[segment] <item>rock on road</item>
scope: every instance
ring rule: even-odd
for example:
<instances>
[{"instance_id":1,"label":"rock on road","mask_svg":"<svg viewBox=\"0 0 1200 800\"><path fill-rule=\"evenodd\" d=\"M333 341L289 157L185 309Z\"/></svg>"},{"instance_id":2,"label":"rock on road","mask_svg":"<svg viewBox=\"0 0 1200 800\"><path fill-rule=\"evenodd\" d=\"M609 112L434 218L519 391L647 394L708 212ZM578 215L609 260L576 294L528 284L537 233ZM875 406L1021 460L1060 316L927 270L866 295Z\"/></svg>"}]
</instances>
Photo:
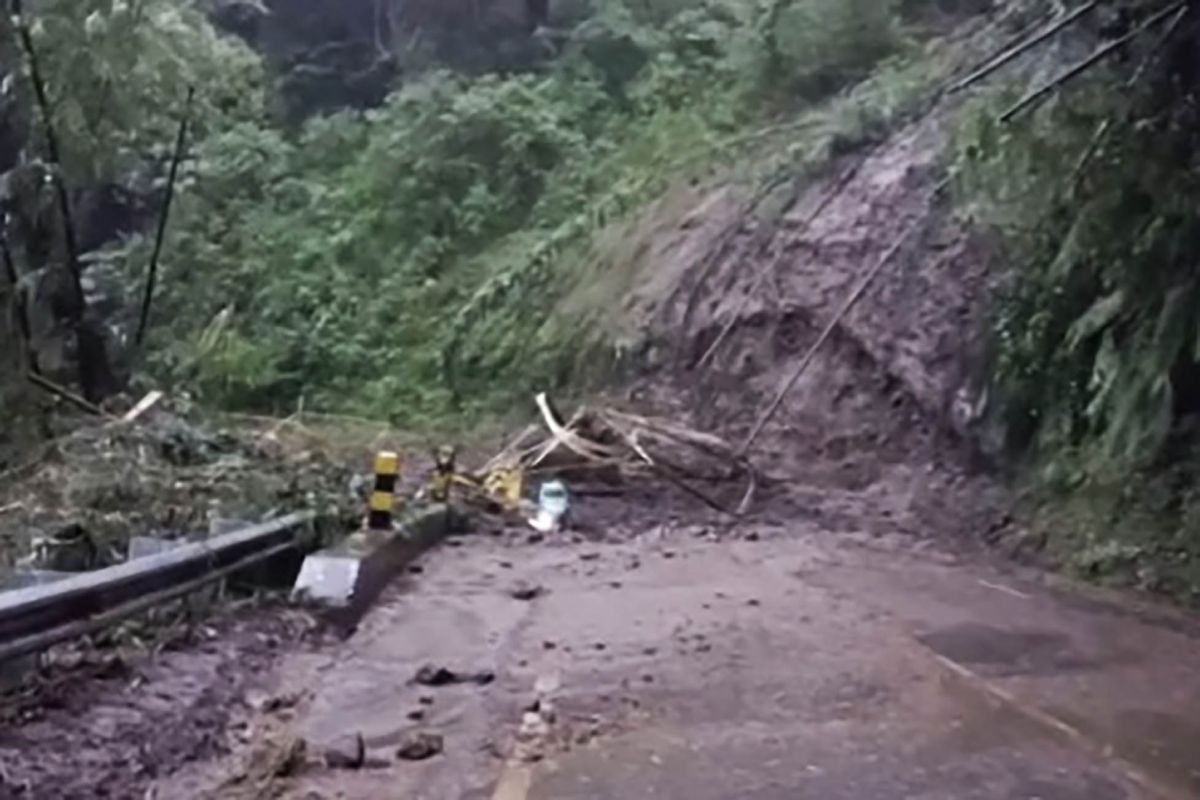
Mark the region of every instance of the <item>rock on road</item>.
<instances>
[{"instance_id":1,"label":"rock on road","mask_svg":"<svg viewBox=\"0 0 1200 800\"><path fill-rule=\"evenodd\" d=\"M367 750L366 764L353 770L312 763L281 787L282 796L301 798L405 798L435 800L629 800L633 798L687 798L691 800L1111 800L1200 797L1200 639L1189 620L1052 588L1040 580L939 551L910 538L835 536L780 529L743 540L709 541L686 532L625 543L521 542L475 536L428 555L423 570L400 581L346 642L327 651L289 656L277 677L280 690L305 696L286 726L315 752L360 734ZM495 680L424 685L413 678L427 664L465 675L494 673ZM396 756L426 733L440 738L441 750L415 759ZM198 796L204 775L160 787L159 796Z\"/></svg>"}]
</instances>

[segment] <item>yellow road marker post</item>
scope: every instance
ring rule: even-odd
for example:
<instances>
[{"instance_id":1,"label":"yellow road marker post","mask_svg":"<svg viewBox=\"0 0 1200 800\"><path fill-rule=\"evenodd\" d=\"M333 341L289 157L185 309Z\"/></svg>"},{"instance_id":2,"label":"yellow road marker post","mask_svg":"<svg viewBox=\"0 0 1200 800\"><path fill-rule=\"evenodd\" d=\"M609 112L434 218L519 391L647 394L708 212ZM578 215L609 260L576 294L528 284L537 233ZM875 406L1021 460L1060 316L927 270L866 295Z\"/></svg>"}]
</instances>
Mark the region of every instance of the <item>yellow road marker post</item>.
<instances>
[{"instance_id":1,"label":"yellow road marker post","mask_svg":"<svg viewBox=\"0 0 1200 800\"><path fill-rule=\"evenodd\" d=\"M373 491L370 497L367 524L368 529L374 531L390 531L393 526L392 514L395 503L395 493L401 470L401 459L397 453L390 451L381 451L375 459L375 482Z\"/></svg>"}]
</instances>

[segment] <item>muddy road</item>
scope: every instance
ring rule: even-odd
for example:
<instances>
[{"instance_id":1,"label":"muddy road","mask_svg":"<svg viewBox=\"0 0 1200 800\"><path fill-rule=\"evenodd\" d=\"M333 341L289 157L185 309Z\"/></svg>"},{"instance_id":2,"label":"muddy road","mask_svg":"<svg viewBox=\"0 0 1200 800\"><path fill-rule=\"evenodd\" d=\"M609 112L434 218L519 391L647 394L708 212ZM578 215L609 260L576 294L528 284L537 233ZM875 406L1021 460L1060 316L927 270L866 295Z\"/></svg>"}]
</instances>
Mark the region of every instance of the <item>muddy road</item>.
<instances>
[{"instance_id":1,"label":"muddy road","mask_svg":"<svg viewBox=\"0 0 1200 800\"><path fill-rule=\"evenodd\" d=\"M658 373L621 397L628 404L740 442L859 277L909 229L919 230L840 325L768 425L753 455L763 479L751 516L732 522L699 510L668 487L626 484L615 500L579 496L579 531L542 538L525 531L481 531L440 547L394 584L348 639L271 633L256 626L86 684L41 719L14 718L0 734L0 777L5 797L587 800L662 798L697 800L1193 800L1200 795L1200 621L1066 586L997 558L984 544L1035 557L978 447L989 436L985 418L955 418L956 404L978 405L981 382L976 351L994 265L936 191L948 120L935 114L902 129L870 154L816 225L803 222L828 186L796 187L777 218L752 218L729 187L693 187L653 208L625 238L634 251L617 316L657 342ZM729 336L702 371L695 363L732 319ZM766 289L753 289L763 266L769 267ZM736 505L741 487L719 487Z\"/></svg>"},{"instance_id":2,"label":"muddy road","mask_svg":"<svg viewBox=\"0 0 1200 800\"><path fill-rule=\"evenodd\" d=\"M1196 797L1200 790L1196 719L1200 719L1200 638L1194 621L1050 585L1043 579L903 535L832 534L813 526L751 523L736 529L684 524L659 526L632 537L529 540L527 536L468 536L432 553L399 582L347 640L291 649L256 671L250 697L228 721L218 756L139 783L153 797L424 798L431 800L599 800L611 798L890 800L1110 800Z\"/></svg>"}]
</instances>

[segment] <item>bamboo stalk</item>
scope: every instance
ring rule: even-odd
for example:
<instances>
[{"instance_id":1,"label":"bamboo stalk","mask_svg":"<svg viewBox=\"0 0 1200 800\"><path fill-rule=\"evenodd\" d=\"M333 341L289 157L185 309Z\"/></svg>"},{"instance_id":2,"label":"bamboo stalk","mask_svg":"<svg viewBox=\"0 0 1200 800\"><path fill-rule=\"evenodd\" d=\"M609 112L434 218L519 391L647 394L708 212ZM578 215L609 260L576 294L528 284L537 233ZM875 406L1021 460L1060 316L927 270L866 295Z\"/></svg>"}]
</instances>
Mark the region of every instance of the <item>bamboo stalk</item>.
<instances>
[{"instance_id":1,"label":"bamboo stalk","mask_svg":"<svg viewBox=\"0 0 1200 800\"><path fill-rule=\"evenodd\" d=\"M947 92L954 93L962 91L995 72L1021 55L1054 35L1097 7L1100 0L1092 0L1060 19L1041 32L998 54L977 70L949 88Z\"/></svg>"},{"instance_id":2,"label":"bamboo stalk","mask_svg":"<svg viewBox=\"0 0 1200 800\"><path fill-rule=\"evenodd\" d=\"M159 259L164 241L167 224L179 167L185 151L186 137L195 91L195 87L188 87L183 113L180 121L162 206L158 222L154 246L148 268L146 284L134 344L140 347L143 342L149 319L157 276Z\"/></svg>"},{"instance_id":3,"label":"bamboo stalk","mask_svg":"<svg viewBox=\"0 0 1200 800\"><path fill-rule=\"evenodd\" d=\"M1185 6L1181 8L1168 26L1148 51L1133 73L1124 85L1126 91L1131 90L1136 85L1170 39L1177 32L1189 9ZM1090 162L1105 144L1108 134L1114 122L1110 116L1099 124L1073 170L1071 182L1075 187Z\"/></svg>"},{"instance_id":4,"label":"bamboo stalk","mask_svg":"<svg viewBox=\"0 0 1200 800\"><path fill-rule=\"evenodd\" d=\"M72 392L58 384L31 370L27 374L29 381L35 386L47 392L63 399L83 410L97 416L106 417L110 416L98 406Z\"/></svg>"},{"instance_id":5,"label":"bamboo stalk","mask_svg":"<svg viewBox=\"0 0 1200 800\"><path fill-rule=\"evenodd\" d=\"M28 25L24 20L22 0L9 0L16 31L27 61L35 97L42 119L47 150L51 164L55 171L55 191L64 230L64 241L67 252L68 270L72 279L72 289L76 306L74 317L78 320L82 317L86 304L82 284L78 250L69 200L62 174L62 161L57 135L54 127L50 104L41 72L37 53Z\"/></svg>"},{"instance_id":6,"label":"bamboo stalk","mask_svg":"<svg viewBox=\"0 0 1200 800\"><path fill-rule=\"evenodd\" d=\"M1021 44L1034 35L1046 24L1053 24L1057 19L1057 15L1052 13L1047 17L1040 18L1024 27L1017 33L1010 36L998 47L981 60L972 60L963 66L969 66L972 75L979 69L990 64L999 53L1004 53L1016 46ZM962 83L963 78L957 81L949 82L943 92L958 91L957 86ZM1007 21L1003 18L992 24L998 26L1002 25Z\"/></svg>"},{"instance_id":7,"label":"bamboo stalk","mask_svg":"<svg viewBox=\"0 0 1200 800\"><path fill-rule=\"evenodd\" d=\"M1056 89L1070 80L1082 74L1092 67L1142 33L1165 20L1171 15L1186 9L1188 0L1184 0L1158 12L1131 31L1097 50L1090 56L1066 70L1042 86L1031 91L1001 115L1000 122L1008 123L1019 114L1038 103Z\"/></svg>"}]
</instances>

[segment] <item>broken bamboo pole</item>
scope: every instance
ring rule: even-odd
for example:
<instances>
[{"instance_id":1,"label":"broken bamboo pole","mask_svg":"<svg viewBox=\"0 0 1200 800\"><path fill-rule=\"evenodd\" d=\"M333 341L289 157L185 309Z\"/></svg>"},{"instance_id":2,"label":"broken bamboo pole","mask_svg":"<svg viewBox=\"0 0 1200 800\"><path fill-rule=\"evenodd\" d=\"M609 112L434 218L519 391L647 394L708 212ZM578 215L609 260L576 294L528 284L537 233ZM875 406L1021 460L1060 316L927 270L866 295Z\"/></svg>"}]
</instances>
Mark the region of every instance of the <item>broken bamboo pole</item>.
<instances>
[{"instance_id":1,"label":"broken bamboo pole","mask_svg":"<svg viewBox=\"0 0 1200 800\"><path fill-rule=\"evenodd\" d=\"M104 336L98 325L87 319L87 301L83 286L80 256L58 139L54 125L52 111L29 26L24 17L22 0L9 0L13 24L27 63L30 78L42 122L63 232L67 276L70 284L70 307L61 314L75 339L79 383L84 397L89 401L99 401L112 390L114 379Z\"/></svg>"},{"instance_id":2,"label":"broken bamboo pole","mask_svg":"<svg viewBox=\"0 0 1200 800\"><path fill-rule=\"evenodd\" d=\"M1138 84L1145 73L1161 52L1162 49L1177 31L1190 10L1186 6L1181 8L1168 26L1149 49L1135 70L1124 84L1125 91L1131 90ZM1098 124L1072 173L1071 186L1076 187L1086 168L1105 143L1113 124L1113 118L1109 117Z\"/></svg>"},{"instance_id":3,"label":"broken bamboo pole","mask_svg":"<svg viewBox=\"0 0 1200 800\"><path fill-rule=\"evenodd\" d=\"M146 282L134 344L139 347L142 345L148 324L157 276L159 259L163 245L179 167L183 157L186 145L186 138L195 91L194 86L189 86L187 92L183 113L180 120L162 206L158 222L155 241L147 272Z\"/></svg>"},{"instance_id":4,"label":"broken bamboo pole","mask_svg":"<svg viewBox=\"0 0 1200 800\"><path fill-rule=\"evenodd\" d=\"M47 151L54 174L55 193L63 226L68 270L71 277L73 300L76 307L74 315L78 320L82 318L86 304L82 281L78 250L69 199L63 178L61 152L53 120L50 103L41 72L37 53L28 24L24 18L22 0L10 0L10 7L14 26L28 65L30 79L42 121Z\"/></svg>"},{"instance_id":5,"label":"broken bamboo pole","mask_svg":"<svg viewBox=\"0 0 1200 800\"><path fill-rule=\"evenodd\" d=\"M848 313L864 295L874 280L915 234L925 226L927 220L923 217L911 223L862 279L857 286L848 296L793 372L783 384L772 401L761 415L736 454L740 458L744 458L766 426L778 411L784 399L807 370L820 350L832 335L834 331ZM934 198L950 184L949 178L942 180L934 189Z\"/></svg>"},{"instance_id":6,"label":"broken bamboo pole","mask_svg":"<svg viewBox=\"0 0 1200 800\"><path fill-rule=\"evenodd\" d=\"M1040 87L1029 92L1000 116L1001 123L1007 123L1024 111L1037 104L1059 87L1074 78L1079 76L1111 54L1130 42L1134 38L1182 10L1186 10L1191 0L1184 0L1168 7L1151 16L1131 31L1096 50L1093 54L1063 72Z\"/></svg>"},{"instance_id":7,"label":"broken bamboo pole","mask_svg":"<svg viewBox=\"0 0 1200 800\"><path fill-rule=\"evenodd\" d=\"M981 68L991 63L997 54L1006 52L1016 46L1021 44L1037 33L1044 25L1058 21L1058 15L1053 13L1046 17L1042 17L1024 27L1017 33L1009 37L998 47L991 51L980 60L974 60L965 65L971 70L968 74L973 74ZM963 79L948 82L942 92L947 93L958 91L957 87L962 83ZM998 27L1006 23L1003 18L992 24Z\"/></svg>"},{"instance_id":8,"label":"broken bamboo pole","mask_svg":"<svg viewBox=\"0 0 1200 800\"><path fill-rule=\"evenodd\" d=\"M94 415L104 417L111 416L98 406L45 377L38 372L31 370L27 374L28 380L35 386L76 406L82 410Z\"/></svg>"},{"instance_id":9,"label":"broken bamboo pole","mask_svg":"<svg viewBox=\"0 0 1200 800\"><path fill-rule=\"evenodd\" d=\"M1094 9L1099 5L1099 0L1092 0L1079 8L1051 24L1043 31L998 54L978 69L958 82L949 87L948 93L956 93L962 91L979 81L987 77L1037 45L1050 38Z\"/></svg>"}]
</instances>

